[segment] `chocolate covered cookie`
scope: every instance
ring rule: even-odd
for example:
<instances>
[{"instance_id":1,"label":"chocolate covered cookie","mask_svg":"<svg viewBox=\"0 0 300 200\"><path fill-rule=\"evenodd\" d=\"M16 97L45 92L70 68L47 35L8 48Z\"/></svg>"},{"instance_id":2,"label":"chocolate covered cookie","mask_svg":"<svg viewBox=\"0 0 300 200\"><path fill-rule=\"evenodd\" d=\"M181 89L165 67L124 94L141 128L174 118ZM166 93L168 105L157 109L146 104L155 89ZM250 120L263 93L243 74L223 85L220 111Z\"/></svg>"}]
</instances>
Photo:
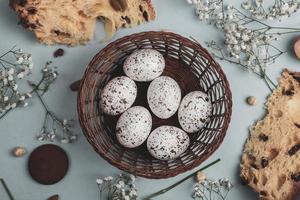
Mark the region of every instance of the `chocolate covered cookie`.
<instances>
[{"instance_id":1,"label":"chocolate covered cookie","mask_svg":"<svg viewBox=\"0 0 300 200\"><path fill-rule=\"evenodd\" d=\"M34 180L42 184L47 185L55 184L56 183L63 179L67 172L69 167L69 161L68 157L66 153L63 149L58 146L51 144L47 144L38 147L32 152L29 158L28 163L28 167L29 173Z\"/></svg>"}]
</instances>

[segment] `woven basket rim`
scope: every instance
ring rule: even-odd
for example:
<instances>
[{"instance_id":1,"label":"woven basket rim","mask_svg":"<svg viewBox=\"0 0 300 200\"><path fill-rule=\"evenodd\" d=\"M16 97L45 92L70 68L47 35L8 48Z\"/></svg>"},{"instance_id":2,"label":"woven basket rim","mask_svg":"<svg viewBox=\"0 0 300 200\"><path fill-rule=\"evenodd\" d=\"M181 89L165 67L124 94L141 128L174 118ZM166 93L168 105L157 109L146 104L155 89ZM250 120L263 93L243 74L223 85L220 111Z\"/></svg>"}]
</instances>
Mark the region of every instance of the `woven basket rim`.
<instances>
[{"instance_id":1,"label":"woven basket rim","mask_svg":"<svg viewBox=\"0 0 300 200\"><path fill-rule=\"evenodd\" d=\"M154 179L169 178L188 171L198 166L203 162L219 148L224 139L229 126L231 120L232 110L232 94L230 89L230 85L225 74L222 69L218 62L215 61L208 51L204 48L198 43L180 35L176 33L165 31L146 31L125 36L113 41L100 50L91 60L87 66L85 71L78 91L77 102L77 109L79 121L84 135L87 140L92 146L95 151L104 159L109 163L114 166L121 170L129 172L142 177ZM113 46L117 46L125 41L129 41L136 37L147 34L149 36L157 34L163 34L166 36L171 36L177 38L179 41L189 45L189 47L197 51L205 52L206 56L215 64L209 66L214 68L221 77L225 87L224 89L226 97L228 111L224 114L226 119L223 126L222 131L222 136L213 146L213 148L207 148L204 153L206 154L200 158L195 160L191 164L182 166L180 169L166 176L154 175L150 173L142 173L134 171L130 171L130 168L125 167L115 160L112 159L103 152L96 148L95 141L93 141L88 133L81 118L81 116L83 113L81 108L82 88L86 82L86 78L90 71L90 65L97 57L102 52L108 50Z\"/></svg>"}]
</instances>

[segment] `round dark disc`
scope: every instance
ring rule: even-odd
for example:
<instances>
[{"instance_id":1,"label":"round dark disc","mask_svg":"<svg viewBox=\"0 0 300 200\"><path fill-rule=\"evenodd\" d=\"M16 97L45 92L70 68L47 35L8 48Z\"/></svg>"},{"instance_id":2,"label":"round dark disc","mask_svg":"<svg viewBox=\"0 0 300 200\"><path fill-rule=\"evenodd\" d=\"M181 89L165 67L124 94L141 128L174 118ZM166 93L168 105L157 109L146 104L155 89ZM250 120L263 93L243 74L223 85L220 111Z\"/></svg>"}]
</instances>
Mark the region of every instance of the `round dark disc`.
<instances>
[{"instance_id":1,"label":"round dark disc","mask_svg":"<svg viewBox=\"0 0 300 200\"><path fill-rule=\"evenodd\" d=\"M54 184L60 181L66 174L68 170L69 166L69 162L68 157L66 153L63 149L58 146L51 144L45 144L47 145L42 145L36 148L31 154L28 161L28 169L30 174L33 179L40 183L45 185L49 185Z\"/></svg>"}]
</instances>

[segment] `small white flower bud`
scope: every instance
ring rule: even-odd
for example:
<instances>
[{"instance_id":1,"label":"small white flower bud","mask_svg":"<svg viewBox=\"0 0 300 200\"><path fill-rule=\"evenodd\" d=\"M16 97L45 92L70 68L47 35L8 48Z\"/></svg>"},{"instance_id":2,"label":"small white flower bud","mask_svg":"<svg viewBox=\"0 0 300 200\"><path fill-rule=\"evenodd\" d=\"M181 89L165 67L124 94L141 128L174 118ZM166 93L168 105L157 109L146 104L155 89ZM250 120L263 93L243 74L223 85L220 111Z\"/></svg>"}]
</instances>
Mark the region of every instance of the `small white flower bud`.
<instances>
[{"instance_id":1,"label":"small white flower bud","mask_svg":"<svg viewBox=\"0 0 300 200\"><path fill-rule=\"evenodd\" d=\"M12 108L15 108L17 104L15 103L14 103L10 104L11 109Z\"/></svg>"},{"instance_id":2,"label":"small white flower bud","mask_svg":"<svg viewBox=\"0 0 300 200\"><path fill-rule=\"evenodd\" d=\"M13 76L11 75L9 75L7 79L9 80L7 81L12 81L13 80Z\"/></svg>"},{"instance_id":3,"label":"small white flower bud","mask_svg":"<svg viewBox=\"0 0 300 200\"><path fill-rule=\"evenodd\" d=\"M18 88L18 85L16 83L13 87L13 89L15 92Z\"/></svg>"},{"instance_id":4,"label":"small white flower bud","mask_svg":"<svg viewBox=\"0 0 300 200\"><path fill-rule=\"evenodd\" d=\"M10 75L13 75L15 71L14 68L10 68L7 73Z\"/></svg>"},{"instance_id":5,"label":"small white flower bud","mask_svg":"<svg viewBox=\"0 0 300 200\"><path fill-rule=\"evenodd\" d=\"M59 141L64 144L69 143L69 140L67 138L63 138Z\"/></svg>"},{"instance_id":6,"label":"small white flower bud","mask_svg":"<svg viewBox=\"0 0 300 200\"><path fill-rule=\"evenodd\" d=\"M22 64L23 60L24 61L23 57L18 57L16 61L18 64Z\"/></svg>"},{"instance_id":7,"label":"small white flower bud","mask_svg":"<svg viewBox=\"0 0 300 200\"><path fill-rule=\"evenodd\" d=\"M25 73L21 72L19 73L18 73L17 77L20 79L24 78L24 74Z\"/></svg>"},{"instance_id":8,"label":"small white flower bud","mask_svg":"<svg viewBox=\"0 0 300 200\"><path fill-rule=\"evenodd\" d=\"M100 185L103 183L103 180L99 178L97 178L96 181L97 184Z\"/></svg>"}]
</instances>

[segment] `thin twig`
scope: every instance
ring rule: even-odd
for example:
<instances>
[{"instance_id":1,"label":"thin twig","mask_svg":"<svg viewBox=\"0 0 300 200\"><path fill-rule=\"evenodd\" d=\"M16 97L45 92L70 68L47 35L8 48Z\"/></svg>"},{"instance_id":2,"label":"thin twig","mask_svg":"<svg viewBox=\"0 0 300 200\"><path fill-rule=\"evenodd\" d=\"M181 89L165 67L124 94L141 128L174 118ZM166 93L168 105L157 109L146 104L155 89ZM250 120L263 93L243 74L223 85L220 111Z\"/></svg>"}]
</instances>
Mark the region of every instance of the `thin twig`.
<instances>
[{"instance_id":1,"label":"thin twig","mask_svg":"<svg viewBox=\"0 0 300 200\"><path fill-rule=\"evenodd\" d=\"M3 187L7 194L10 199L10 200L14 200L14 198L12 194L4 180L5 179L0 178L0 181L3 186Z\"/></svg>"}]
</instances>

